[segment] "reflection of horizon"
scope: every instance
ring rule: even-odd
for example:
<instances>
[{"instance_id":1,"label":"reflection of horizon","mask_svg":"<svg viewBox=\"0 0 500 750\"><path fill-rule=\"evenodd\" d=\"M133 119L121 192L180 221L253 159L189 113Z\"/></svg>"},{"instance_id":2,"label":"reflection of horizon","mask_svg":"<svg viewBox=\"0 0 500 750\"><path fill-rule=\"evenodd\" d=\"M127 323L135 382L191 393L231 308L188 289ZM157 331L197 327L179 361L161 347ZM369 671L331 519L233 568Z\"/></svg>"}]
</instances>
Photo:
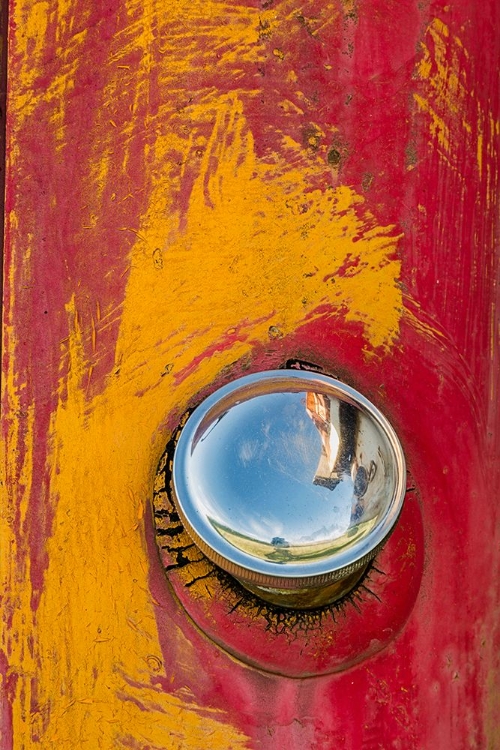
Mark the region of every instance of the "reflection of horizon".
<instances>
[{"instance_id":1,"label":"reflection of horizon","mask_svg":"<svg viewBox=\"0 0 500 750\"><path fill-rule=\"evenodd\" d=\"M336 553L351 545L358 539L367 535L375 523L375 519L360 522L351 527L347 527L340 537L323 539L319 541L300 544L296 543L290 544L283 539L283 543L268 542L250 537L224 525L219 523L214 519L210 519L212 527L228 542L234 547L254 557L268 560L275 563L284 564L288 562L313 562Z\"/></svg>"},{"instance_id":2,"label":"reflection of horizon","mask_svg":"<svg viewBox=\"0 0 500 750\"><path fill-rule=\"evenodd\" d=\"M191 459L191 471L187 479L198 505L221 523L243 531L252 537L270 540L275 537L285 537L293 543L306 529L322 525L326 490L313 486L312 480L321 448L320 435L305 412L305 392L268 394L237 403L214 428L215 415L200 427L210 433L207 439L197 444Z\"/></svg>"}]
</instances>

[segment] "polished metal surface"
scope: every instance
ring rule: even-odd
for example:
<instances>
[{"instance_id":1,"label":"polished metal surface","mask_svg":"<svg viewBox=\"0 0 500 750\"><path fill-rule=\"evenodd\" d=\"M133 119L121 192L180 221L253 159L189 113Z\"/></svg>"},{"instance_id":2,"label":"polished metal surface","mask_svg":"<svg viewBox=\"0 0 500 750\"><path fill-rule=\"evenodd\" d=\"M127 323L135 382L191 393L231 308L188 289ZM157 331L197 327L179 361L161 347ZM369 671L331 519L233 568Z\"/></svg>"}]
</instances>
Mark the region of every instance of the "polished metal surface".
<instances>
[{"instance_id":1,"label":"polished metal surface","mask_svg":"<svg viewBox=\"0 0 500 750\"><path fill-rule=\"evenodd\" d=\"M347 578L353 586L395 524L405 495L405 462L399 440L385 417L365 398L350 387L324 375L303 371L278 370L258 373L239 379L215 392L194 411L181 432L173 460L173 499L189 534L209 558L252 590L283 606L314 606L345 592L345 587L332 584Z\"/></svg>"}]
</instances>

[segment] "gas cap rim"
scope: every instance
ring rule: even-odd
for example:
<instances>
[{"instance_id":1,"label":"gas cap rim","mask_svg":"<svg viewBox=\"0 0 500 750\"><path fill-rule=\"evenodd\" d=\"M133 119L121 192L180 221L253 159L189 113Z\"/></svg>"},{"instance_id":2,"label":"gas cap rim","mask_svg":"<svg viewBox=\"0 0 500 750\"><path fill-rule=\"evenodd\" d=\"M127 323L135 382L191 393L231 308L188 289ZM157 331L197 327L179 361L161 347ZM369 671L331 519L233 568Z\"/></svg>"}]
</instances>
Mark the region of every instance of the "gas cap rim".
<instances>
[{"instance_id":1,"label":"gas cap rim","mask_svg":"<svg viewBox=\"0 0 500 750\"><path fill-rule=\"evenodd\" d=\"M349 385L322 373L290 370L269 370L250 374L226 384L207 397L190 415L180 433L173 458L172 477L172 497L180 517L188 533L207 558L241 582L276 589L299 589L324 586L351 574L369 563L387 540L396 523L402 507L406 490L406 466L402 446L390 422L371 401ZM208 483L207 477L200 472L203 462L196 462L195 455L201 443L206 439L216 442L214 436L221 418L240 405L267 395L281 394L318 394L330 401L350 405L364 425L372 425L374 434L379 433L393 476L386 507L369 532L347 545L346 549L330 555L325 553L316 561L293 561L293 551L301 545L294 545L291 553L287 542L276 537L270 554L282 558L278 561L261 558L238 547L227 539L233 530L225 532L214 528L214 519L207 520L207 503L203 501L203 482ZM220 429L218 448L225 451L224 441L229 436ZM294 404L298 403L296 398L291 400ZM385 474L390 473L385 465ZM353 489L353 498L358 498ZM248 536L244 542L248 547Z\"/></svg>"}]
</instances>

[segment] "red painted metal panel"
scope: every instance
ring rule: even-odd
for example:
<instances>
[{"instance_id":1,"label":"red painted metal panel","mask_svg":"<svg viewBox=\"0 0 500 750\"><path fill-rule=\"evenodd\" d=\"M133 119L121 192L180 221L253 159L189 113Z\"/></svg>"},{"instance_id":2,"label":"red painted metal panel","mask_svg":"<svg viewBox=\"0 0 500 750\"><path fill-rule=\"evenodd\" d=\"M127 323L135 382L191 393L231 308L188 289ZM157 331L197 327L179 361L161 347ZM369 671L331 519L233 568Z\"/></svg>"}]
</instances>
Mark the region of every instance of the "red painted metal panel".
<instances>
[{"instance_id":1,"label":"red painted metal panel","mask_svg":"<svg viewBox=\"0 0 500 750\"><path fill-rule=\"evenodd\" d=\"M3 424L6 500L2 530L4 747L249 748L494 748L500 745L498 594L499 375L498 346L498 3L341 0L142 3L13 2L10 18L3 363ZM361 390L389 416L402 438L409 466L409 490L401 525L380 556L368 590L315 620L256 608L254 600L240 603L197 558L167 579L156 550L150 510L158 460L184 411L221 383L244 372L280 366L291 359L311 362ZM205 626L213 641L195 626L179 601ZM255 665L231 656L213 640Z\"/></svg>"}]
</instances>

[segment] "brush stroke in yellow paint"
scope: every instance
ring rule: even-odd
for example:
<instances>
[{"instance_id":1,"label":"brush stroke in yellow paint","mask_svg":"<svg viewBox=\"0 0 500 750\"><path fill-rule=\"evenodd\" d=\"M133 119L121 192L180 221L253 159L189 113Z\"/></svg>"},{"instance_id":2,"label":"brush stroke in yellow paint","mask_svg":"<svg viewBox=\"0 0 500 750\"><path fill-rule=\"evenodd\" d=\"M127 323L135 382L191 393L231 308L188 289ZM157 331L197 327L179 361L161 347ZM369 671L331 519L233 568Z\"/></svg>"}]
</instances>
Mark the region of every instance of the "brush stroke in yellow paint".
<instances>
[{"instance_id":1,"label":"brush stroke in yellow paint","mask_svg":"<svg viewBox=\"0 0 500 750\"><path fill-rule=\"evenodd\" d=\"M441 177L442 185L449 185L462 204L469 199L468 194L474 184L479 193L486 197L484 211L497 212L498 188L496 169L499 160L498 147L499 123L484 104L485 98L480 99L474 89L473 83L474 63L460 39L452 33L442 20L435 18L429 26L421 46L422 56L415 70L423 85L414 95L419 110L427 116L430 136L429 146L432 151L436 150L448 174ZM439 219L437 236L444 240L451 229L441 215ZM417 319L406 309L405 315L415 327ZM469 154L475 157L472 163L475 173L470 174ZM495 247L495 239L492 235L486 246ZM430 336L437 338L440 332L428 330ZM448 178L452 173L454 182L448 182ZM468 173L467 182L463 172L466 168ZM494 308L491 312L493 320L495 315ZM462 213L457 209L457 218Z\"/></svg>"},{"instance_id":2,"label":"brush stroke in yellow paint","mask_svg":"<svg viewBox=\"0 0 500 750\"><path fill-rule=\"evenodd\" d=\"M168 186L160 173L152 190L152 201L139 229L140 240L134 249L118 357L127 359L129 367L137 368L141 391L150 386L151 370L161 373L166 360L173 364L173 375L184 367L199 352L237 326L252 339L266 340L270 325L277 326L284 335L293 331L322 304L330 304L333 310L344 310L346 318L364 323L367 340L375 347L391 345L398 333L402 297L396 283L401 264L395 257L398 239L392 227L380 228L350 188L309 191L305 170L282 172L256 160L252 135L247 126L240 102L235 97L219 103L215 125L191 194L187 214L183 218L170 203ZM343 276L335 274L349 256L359 264ZM144 304L145 288L153 301L158 300L154 316ZM164 271L158 271L152 257L157 247L162 253ZM205 345L192 346L194 337L205 337ZM248 352L250 344L242 342L238 356ZM160 164L163 159L161 152L156 157Z\"/></svg>"},{"instance_id":3,"label":"brush stroke in yellow paint","mask_svg":"<svg viewBox=\"0 0 500 750\"><path fill-rule=\"evenodd\" d=\"M85 400L81 337L72 307L68 311L73 321L70 342L71 371L54 424L57 446L52 459L55 463L51 492L58 499L53 538L48 542L49 564L37 619L40 668L39 700L51 710L46 741L67 747L76 733L92 747L122 746L124 734L159 747L170 747L169 733L174 722L186 748L239 746L244 741L236 731L223 724L224 716L217 712L209 718L149 685L148 657L162 658L148 584L149 565L139 516L150 495L156 461L167 437L159 431L166 414L183 408L197 390L210 384L222 367L252 351L252 341L267 341L269 325L277 325L286 336L322 303L345 309L346 316L363 323L373 346L390 346L398 330L400 297L395 281L400 265L393 257L398 239L391 228L379 228L358 197L348 188L305 194L302 172L273 175L268 165L259 164L239 100L230 98L220 109L208 151L193 189L184 223L169 202L169 184L157 171L148 211L144 214L133 251L116 357L121 369L90 405ZM231 329L240 326L241 338L209 358L180 381L175 376ZM360 259L352 274L334 275L350 253ZM164 265L159 270L152 255L160 247ZM161 164L166 143L159 140L157 158ZM185 640L172 628L171 644ZM174 366L162 377L167 362ZM185 658L195 662L195 653Z\"/></svg>"},{"instance_id":4,"label":"brush stroke in yellow paint","mask_svg":"<svg viewBox=\"0 0 500 750\"><path fill-rule=\"evenodd\" d=\"M70 370L55 420L54 470L50 491L58 500L53 536L48 543L49 562L42 599L36 617L38 641L36 649L37 697L40 712L31 719L32 745L41 734L41 747L117 748L130 746L130 742L162 748L245 748L245 738L224 721L224 712L197 706L176 695L168 695L155 685L150 664L162 664L151 597L148 587L148 563L141 521L143 503L148 501L148 457L140 447L141 440L150 443L151 425L142 417L138 423L134 412L141 399L123 398L120 382L113 385L103 397L96 399L90 414L81 383L85 372L82 342L76 311L72 303L68 305ZM17 738L26 733L18 714L15 728ZM172 625L171 645L184 638ZM132 437L137 429L140 439Z\"/></svg>"},{"instance_id":5,"label":"brush stroke in yellow paint","mask_svg":"<svg viewBox=\"0 0 500 750\"><path fill-rule=\"evenodd\" d=\"M458 37L450 32L449 28L442 20L435 18L429 26L421 46L422 56L417 66L416 73L425 84L426 91L416 92L414 98L419 109L429 117L430 145L437 148L440 155L452 168L457 168L456 151L465 143L467 152L477 154L477 169L481 178L483 169L483 153L484 133L488 126L489 115L485 113L467 80L467 75L469 54Z\"/></svg>"},{"instance_id":6,"label":"brush stroke in yellow paint","mask_svg":"<svg viewBox=\"0 0 500 750\"><path fill-rule=\"evenodd\" d=\"M16 30L10 45L12 55L27 62L17 68L15 86L11 87L9 95L9 109L16 118L19 125L30 118L42 104L48 108L55 141L60 149L65 139L65 123L66 99L73 89L75 76L87 36L86 20L91 12L88 7L76 13L75 3L70 0L39 0L33 3L28 0L13 3L12 21ZM38 82L43 75L43 83Z\"/></svg>"},{"instance_id":7,"label":"brush stroke in yellow paint","mask_svg":"<svg viewBox=\"0 0 500 750\"><path fill-rule=\"evenodd\" d=\"M459 56L462 52L463 48L457 37L451 37L448 27L439 19L435 18L428 28L425 40L421 46L423 55L417 67L417 73L419 77L428 82L428 97L415 93L415 99L420 109L428 114L431 121L430 126L431 134L445 155L450 149L450 116L455 117L464 110L464 103L469 94L464 81L464 74L461 69ZM466 124L465 129L470 131L470 127Z\"/></svg>"},{"instance_id":8,"label":"brush stroke in yellow paint","mask_svg":"<svg viewBox=\"0 0 500 750\"><path fill-rule=\"evenodd\" d=\"M5 676L6 684L0 684L0 688L12 701L13 720L20 726L24 724L31 694L31 681L36 673L36 664L31 647L30 641L36 629L31 605L31 591L27 583L30 578L30 558L26 540L21 532L26 518L33 475L33 458L35 454L34 423L34 404L27 405L25 396L26 374L18 371L13 358L3 357L1 385L3 424L0 478L1 495L0 510L0 575L2 624L0 628L0 652L9 660L9 670ZM13 351L16 344L16 328L12 321L16 284L28 283L29 266L20 274L7 256L4 268L4 279L5 285L2 336L2 352ZM8 747L8 718L2 715L0 722L0 747ZM19 228L17 217L11 214L6 236L15 235ZM31 245L28 240L25 247L25 255L29 260L31 253Z\"/></svg>"},{"instance_id":9,"label":"brush stroke in yellow paint","mask_svg":"<svg viewBox=\"0 0 500 750\"><path fill-rule=\"evenodd\" d=\"M282 155L259 161L239 91L190 108L193 120L214 122L184 212L175 202L168 161L171 146L191 148L189 137L183 146L172 132L158 133L154 145L145 147L148 171L144 178L147 204L136 234L116 351L116 368L103 391L89 403L86 398L89 364L85 361L83 341L98 336L95 329L81 330L74 301L67 303L69 342L62 347L71 364L60 384L58 408L53 416L50 497L55 509L53 533L46 546L49 560L39 609L31 614L29 576L9 582L21 605L10 647L12 669L19 675L14 711L14 733L27 747L108 748L136 746L212 750L245 747L247 741L222 712L198 706L181 694L168 694L156 686L150 663L161 664L163 658L149 585L149 559L144 539L143 508L149 504L156 463L167 437L162 427L169 413L182 411L198 390L210 385L223 367L251 353L255 342L266 343L272 326L285 336L326 311L361 324L367 345L387 353L397 339L403 300L397 284L401 266L396 254L399 238L393 227L380 227L360 196L347 186L321 190L311 187L316 166L291 168ZM107 150L103 168L99 161L102 132L95 132L96 144L88 173L100 196L117 167ZM169 648L184 655L176 670L202 668L192 647L178 627L170 623ZM149 64L145 64L135 83L143 85ZM144 45L151 46L151 24L145 31ZM130 134L144 125L133 119ZM96 233L103 207L96 207ZM26 465L29 469L34 447L31 443ZM225 56L238 54L229 44ZM39 709L30 716L32 698ZM163 677L173 678L165 665ZM32 653L25 648L32 638Z\"/></svg>"}]
</instances>

